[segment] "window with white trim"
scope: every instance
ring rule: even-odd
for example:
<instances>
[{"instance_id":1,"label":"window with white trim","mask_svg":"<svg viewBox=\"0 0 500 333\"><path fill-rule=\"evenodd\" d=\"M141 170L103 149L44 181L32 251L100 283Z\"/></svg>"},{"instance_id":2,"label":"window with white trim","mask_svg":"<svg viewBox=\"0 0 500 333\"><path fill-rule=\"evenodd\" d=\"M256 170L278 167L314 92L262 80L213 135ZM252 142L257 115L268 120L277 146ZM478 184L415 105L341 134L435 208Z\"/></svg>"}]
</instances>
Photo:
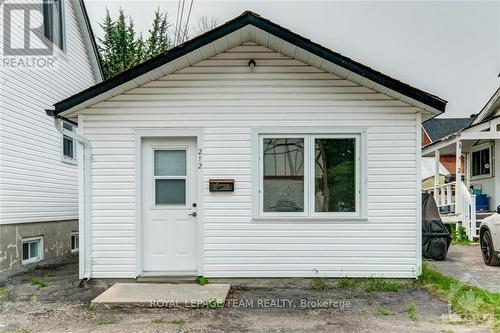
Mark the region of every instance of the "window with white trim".
<instances>
[{"instance_id":1,"label":"window with white trim","mask_svg":"<svg viewBox=\"0 0 500 333\"><path fill-rule=\"evenodd\" d=\"M360 217L360 134L314 134L298 135L278 134L268 135L260 134L259 139L259 202L260 210L259 215L263 217L330 217L343 216Z\"/></svg>"},{"instance_id":2,"label":"window with white trim","mask_svg":"<svg viewBox=\"0 0 500 333\"><path fill-rule=\"evenodd\" d=\"M41 237L36 237L26 238L22 240L22 264L28 264L38 262L43 260L43 237L39 236Z\"/></svg>"},{"instance_id":3,"label":"window with white trim","mask_svg":"<svg viewBox=\"0 0 500 333\"><path fill-rule=\"evenodd\" d=\"M486 147L484 145L476 147L473 147L471 157L471 177L487 177L492 175L491 158L491 145Z\"/></svg>"},{"instance_id":4,"label":"window with white trim","mask_svg":"<svg viewBox=\"0 0 500 333\"><path fill-rule=\"evenodd\" d=\"M70 160L68 161L76 162L76 142L71 137L64 135L63 136L62 143L62 147L63 159L67 161ZM74 133L76 126L68 122L63 122L63 128Z\"/></svg>"},{"instance_id":5,"label":"window with white trim","mask_svg":"<svg viewBox=\"0 0 500 333\"><path fill-rule=\"evenodd\" d=\"M79 233L77 232L72 232L71 235L71 252L78 252L79 248Z\"/></svg>"}]
</instances>

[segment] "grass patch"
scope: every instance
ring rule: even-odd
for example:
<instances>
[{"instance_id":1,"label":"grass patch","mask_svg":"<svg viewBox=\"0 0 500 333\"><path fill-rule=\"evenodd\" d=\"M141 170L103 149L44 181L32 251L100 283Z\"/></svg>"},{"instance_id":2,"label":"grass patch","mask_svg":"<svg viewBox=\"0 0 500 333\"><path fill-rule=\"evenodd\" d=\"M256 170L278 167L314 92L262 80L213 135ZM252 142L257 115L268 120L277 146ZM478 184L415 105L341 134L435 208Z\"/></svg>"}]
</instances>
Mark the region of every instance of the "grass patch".
<instances>
[{"instance_id":1,"label":"grass patch","mask_svg":"<svg viewBox=\"0 0 500 333\"><path fill-rule=\"evenodd\" d=\"M383 308L378 308L377 310L377 314L385 316L394 315L394 312L390 311L390 310Z\"/></svg>"},{"instance_id":2,"label":"grass patch","mask_svg":"<svg viewBox=\"0 0 500 333\"><path fill-rule=\"evenodd\" d=\"M462 282L450 277L445 276L438 272L429 268L424 261L420 282L428 291L438 296L448 302L451 306L452 310L463 318L472 322L479 323L489 323L493 324L495 331L500 333L500 293L494 293L475 287L467 285Z\"/></svg>"},{"instance_id":3,"label":"grass patch","mask_svg":"<svg viewBox=\"0 0 500 333\"><path fill-rule=\"evenodd\" d=\"M196 280L197 283L202 286L206 285L208 283L208 279L203 276L198 276Z\"/></svg>"},{"instance_id":4,"label":"grass patch","mask_svg":"<svg viewBox=\"0 0 500 333\"><path fill-rule=\"evenodd\" d=\"M153 318L152 323L159 324L168 324L181 325L185 323L186 322L182 319L168 319L160 318L158 319L154 319Z\"/></svg>"},{"instance_id":5,"label":"grass patch","mask_svg":"<svg viewBox=\"0 0 500 333\"><path fill-rule=\"evenodd\" d=\"M47 287L48 285L47 281L40 279L36 278L32 278L31 281L31 285L37 286L41 288Z\"/></svg>"},{"instance_id":6,"label":"grass patch","mask_svg":"<svg viewBox=\"0 0 500 333\"><path fill-rule=\"evenodd\" d=\"M396 292L400 291L403 286L403 285L395 281L379 278L372 278L368 280L368 283L365 289L368 292Z\"/></svg>"},{"instance_id":7,"label":"grass patch","mask_svg":"<svg viewBox=\"0 0 500 333\"><path fill-rule=\"evenodd\" d=\"M8 294L6 289L1 287L0 288L0 302L3 302L7 300L7 298Z\"/></svg>"},{"instance_id":8,"label":"grass patch","mask_svg":"<svg viewBox=\"0 0 500 333\"><path fill-rule=\"evenodd\" d=\"M110 319L102 319L98 321L98 324L101 325L107 325L116 324L118 321Z\"/></svg>"},{"instance_id":9,"label":"grass patch","mask_svg":"<svg viewBox=\"0 0 500 333\"><path fill-rule=\"evenodd\" d=\"M332 287L326 277L315 277L313 280L312 287L314 290L323 291L327 291L331 289L332 289Z\"/></svg>"},{"instance_id":10,"label":"grass patch","mask_svg":"<svg viewBox=\"0 0 500 333\"><path fill-rule=\"evenodd\" d=\"M417 320L417 316L416 309L414 304L410 304L408 307L407 311L409 319L413 321L415 321Z\"/></svg>"},{"instance_id":11,"label":"grass patch","mask_svg":"<svg viewBox=\"0 0 500 333\"><path fill-rule=\"evenodd\" d=\"M31 332L31 330L24 328L16 328L14 329L9 330L5 331L2 332L6 333L26 333Z\"/></svg>"}]
</instances>

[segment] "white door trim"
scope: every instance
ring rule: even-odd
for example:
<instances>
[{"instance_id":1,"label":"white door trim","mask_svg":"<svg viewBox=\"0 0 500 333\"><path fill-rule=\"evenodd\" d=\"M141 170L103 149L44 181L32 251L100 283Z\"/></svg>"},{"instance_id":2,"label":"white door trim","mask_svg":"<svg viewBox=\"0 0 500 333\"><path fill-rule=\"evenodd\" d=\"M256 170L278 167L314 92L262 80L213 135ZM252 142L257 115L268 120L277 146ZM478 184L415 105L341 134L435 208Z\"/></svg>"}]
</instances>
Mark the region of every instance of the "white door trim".
<instances>
[{"instance_id":1,"label":"white door trim","mask_svg":"<svg viewBox=\"0 0 500 333\"><path fill-rule=\"evenodd\" d=\"M143 265L142 222L143 217L142 213L142 202L143 198L142 191L142 139L147 138L192 137L196 138L196 145L198 164L196 167L198 186L197 184L198 243L197 275L202 277L204 263L203 250L204 246L203 241L203 176L203 163L202 159L203 145L202 137L203 131L198 128L184 128L180 129L174 128L150 129L134 129L135 159L135 178L136 182L135 193L136 201L135 205L136 249L136 277L143 273Z\"/></svg>"}]
</instances>

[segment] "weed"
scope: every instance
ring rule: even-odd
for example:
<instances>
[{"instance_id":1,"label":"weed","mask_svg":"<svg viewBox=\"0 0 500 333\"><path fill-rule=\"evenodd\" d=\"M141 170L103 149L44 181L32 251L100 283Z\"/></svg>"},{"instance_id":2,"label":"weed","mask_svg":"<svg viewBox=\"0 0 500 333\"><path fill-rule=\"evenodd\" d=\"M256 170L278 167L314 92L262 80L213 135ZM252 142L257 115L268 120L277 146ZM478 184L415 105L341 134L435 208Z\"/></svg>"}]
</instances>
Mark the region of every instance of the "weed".
<instances>
[{"instance_id":1,"label":"weed","mask_svg":"<svg viewBox=\"0 0 500 333\"><path fill-rule=\"evenodd\" d=\"M208 279L203 276L198 276L196 280L197 283L202 286L206 285L208 283Z\"/></svg>"},{"instance_id":2,"label":"weed","mask_svg":"<svg viewBox=\"0 0 500 333\"><path fill-rule=\"evenodd\" d=\"M368 292L396 292L400 290L402 286L402 285L392 280L388 280L380 278L370 278L367 285L365 290Z\"/></svg>"},{"instance_id":3,"label":"weed","mask_svg":"<svg viewBox=\"0 0 500 333\"><path fill-rule=\"evenodd\" d=\"M416 321L417 319L416 309L414 305L415 304L410 304L408 307L407 311L409 319L413 321Z\"/></svg>"},{"instance_id":4,"label":"weed","mask_svg":"<svg viewBox=\"0 0 500 333\"><path fill-rule=\"evenodd\" d=\"M105 325L116 324L117 322L116 320L106 319L102 319L98 321L98 324L101 325Z\"/></svg>"},{"instance_id":5,"label":"weed","mask_svg":"<svg viewBox=\"0 0 500 333\"><path fill-rule=\"evenodd\" d=\"M454 229L451 234L453 241L453 243L456 244L466 245L470 243L470 242L467 236L465 227L461 226L459 226Z\"/></svg>"},{"instance_id":6,"label":"weed","mask_svg":"<svg viewBox=\"0 0 500 333\"><path fill-rule=\"evenodd\" d=\"M105 308L109 310L121 310L122 308L122 306L117 304L109 304L105 305Z\"/></svg>"},{"instance_id":7,"label":"weed","mask_svg":"<svg viewBox=\"0 0 500 333\"><path fill-rule=\"evenodd\" d=\"M354 291L358 288L359 284L359 280L355 278L350 279L346 277L341 277L336 286L337 289L348 289L352 291Z\"/></svg>"},{"instance_id":8,"label":"weed","mask_svg":"<svg viewBox=\"0 0 500 333\"><path fill-rule=\"evenodd\" d=\"M44 280L36 278L32 278L31 281L31 285L37 286L41 288L47 287L48 285L48 283Z\"/></svg>"},{"instance_id":9,"label":"weed","mask_svg":"<svg viewBox=\"0 0 500 333\"><path fill-rule=\"evenodd\" d=\"M204 308L211 309L222 308L224 305L224 303L219 301L215 298L211 298L211 299L204 300L201 304L201 307Z\"/></svg>"},{"instance_id":10,"label":"weed","mask_svg":"<svg viewBox=\"0 0 500 333\"><path fill-rule=\"evenodd\" d=\"M182 319L168 319L160 318L158 319L154 319L153 318L152 323L159 324L168 324L181 325L185 323L186 322Z\"/></svg>"},{"instance_id":11,"label":"weed","mask_svg":"<svg viewBox=\"0 0 500 333\"><path fill-rule=\"evenodd\" d=\"M377 311L378 314L381 315L386 316L393 315L395 314L391 311L387 309L383 308L378 308Z\"/></svg>"},{"instance_id":12,"label":"weed","mask_svg":"<svg viewBox=\"0 0 500 333\"><path fill-rule=\"evenodd\" d=\"M327 291L331 289L333 289L332 288L327 278L325 277L321 277L317 276L319 277L314 278L312 286L313 289L320 291Z\"/></svg>"}]
</instances>

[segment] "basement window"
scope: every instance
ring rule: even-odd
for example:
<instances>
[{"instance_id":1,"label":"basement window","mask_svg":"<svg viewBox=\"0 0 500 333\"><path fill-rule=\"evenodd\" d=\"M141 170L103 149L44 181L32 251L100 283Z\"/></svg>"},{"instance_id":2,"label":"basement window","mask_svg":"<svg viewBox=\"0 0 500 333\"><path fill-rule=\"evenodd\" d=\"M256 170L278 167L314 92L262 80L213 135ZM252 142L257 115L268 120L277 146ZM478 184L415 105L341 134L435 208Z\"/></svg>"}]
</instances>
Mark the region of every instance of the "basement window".
<instances>
[{"instance_id":1,"label":"basement window","mask_svg":"<svg viewBox=\"0 0 500 333\"><path fill-rule=\"evenodd\" d=\"M71 253L78 252L79 248L79 236L78 232L72 232L71 235Z\"/></svg>"},{"instance_id":2,"label":"basement window","mask_svg":"<svg viewBox=\"0 0 500 333\"><path fill-rule=\"evenodd\" d=\"M492 176L491 153L491 146L487 146L481 145L472 149L471 160L471 176L475 178L479 178L490 177Z\"/></svg>"},{"instance_id":3,"label":"basement window","mask_svg":"<svg viewBox=\"0 0 500 333\"><path fill-rule=\"evenodd\" d=\"M43 260L43 237L38 237L26 238L22 240L22 264L26 264L35 263Z\"/></svg>"}]
</instances>

